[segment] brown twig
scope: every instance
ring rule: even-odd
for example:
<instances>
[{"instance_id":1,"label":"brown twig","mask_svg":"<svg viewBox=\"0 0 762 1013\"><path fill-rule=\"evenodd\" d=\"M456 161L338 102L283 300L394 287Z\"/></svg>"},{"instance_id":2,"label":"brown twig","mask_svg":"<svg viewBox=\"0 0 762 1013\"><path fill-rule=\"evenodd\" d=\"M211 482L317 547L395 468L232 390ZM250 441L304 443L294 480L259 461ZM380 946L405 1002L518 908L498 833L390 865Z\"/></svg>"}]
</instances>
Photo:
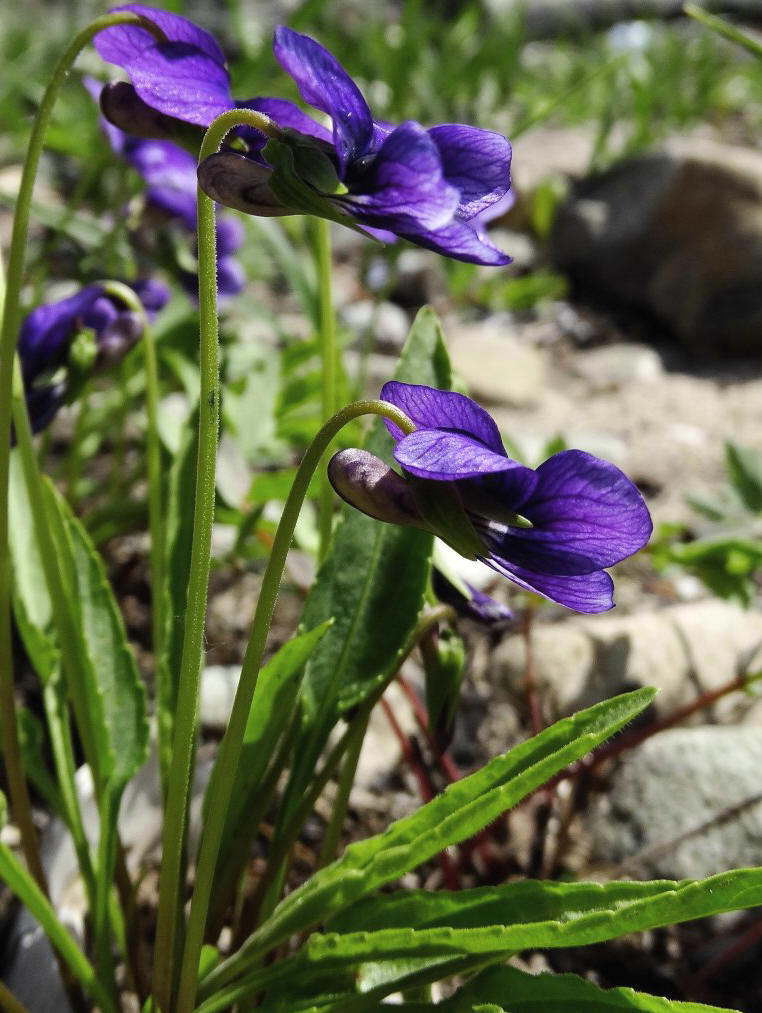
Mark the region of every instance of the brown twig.
<instances>
[{"instance_id":1,"label":"brown twig","mask_svg":"<svg viewBox=\"0 0 762 1013\"><path fill-rule=\"evenodd\" d=\"M422 762L419 750L413 746L414 741L403 732L388 702L382 697L380 701L380 705L400 745L405 760L416 780L421 797L424 803L431 801L435 793L428 774ZM443 851L438 855L445 887L449 890L457 890L459 885L456 873L451 858L447 851Z\"/></svg>"},{"instance_id":2,"label":"brown twig","mask_svg":"<svg viewBox=\"0 0 762 1013\"><path fill-rule=\"evenodd\" d=\"M694 975L685 981L685 989L690 994L703 987L712 977L747 951L759 941L762 941L762 917L755 921L729 946L706 964Z\"/></svg>"},{"instance_id":3,"label":"brown twig","mask_svg":"<svg viewBox=\"0 0 762 1013\"><path fill-rule=\"evenodd\" d=\"M538 734L544 729L544 724L537 694L534 670L534 663L531 636L532 623L534 611L530 605L523 609L521 631L524 642L525 649L524 690L533 734Z\"/></svg>"}]
</instances>

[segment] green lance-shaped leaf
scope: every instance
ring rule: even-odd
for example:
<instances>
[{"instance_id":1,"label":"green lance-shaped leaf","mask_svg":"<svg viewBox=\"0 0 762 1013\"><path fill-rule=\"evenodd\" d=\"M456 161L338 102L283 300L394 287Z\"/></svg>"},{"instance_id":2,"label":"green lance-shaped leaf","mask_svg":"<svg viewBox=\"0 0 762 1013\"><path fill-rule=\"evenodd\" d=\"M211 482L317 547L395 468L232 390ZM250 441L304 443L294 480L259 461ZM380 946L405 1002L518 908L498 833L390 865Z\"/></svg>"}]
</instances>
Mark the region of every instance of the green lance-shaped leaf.
<instances>
[{"instance_id":1,"label":"green lance-shaped leaf","mask_svg":"<svg viewBox=\"0 0 762 1013\"><path fill-rule=\"evenodd\" d=\"M271 917L253 934L240 952L209 977L209 983L229 980L248 968L261 954L292 935L330 917L389 882L393 881L448 847L470 837L547 781L551 776L599 745L641 712L652 700L656 691L644 689L606 701L559 722L487 764L484 768L454 784L417 812L392 824L384 833L349 846L341 858L317 874L282 901ZM330 943L319 941L321 959L328 957L332 948L343 946L341 935L332 935Z\"/></svg>"},{"instance_id":2,"label":"green lance-shaped leaf","mask_svg":"<svg viewBox=\"0 0 762 1013\"><path fill-rule=\"evenodd\" d=\"M32 516L18 454L12 453L10 461L9 501L9 522L12 535L9 544L12 565L14 618L25 649L36 672L45 685L57 671L60 661L59 651L54 639L52 612L40 556L34 535Z\"/></svg>"},{"instance_id":3,"label":"green lance-shaped leaf","mask_svg":"<svg viewBox=\"0 0 762 1013\"><path fill-rule=\"evenodd\" d=\"M755 513L762 513L762 456L753 450L728 441L725 446L726 456L726 466L730 482L746 509Z\"/></svg>"},{"instance_id":4,"label":"green lance-shaped leaf","mask_svg":"<svg viewBox=\"0 0 762 1013\"><path fill-rule=\"evenodd\" d=\"M107 579L104 567L85 530L63 498L55 490L51 483L46 481L47 513L57 529L54 533L61 566L68 586L74 595L70 605L76 618L82 662L86 666L90 692L100 703L93 713L102 715L103 727L98 737L106 742L100 779L110 781L113 790L121 789L145 761L147 754L148 731L145 690L139 676L133 654L128 644L123 621Z\"/></svg>"},{"instance_id":5,"label":"green lance-shaped leaf","mask_svg":"<svg viewBox=\"0 0 762 1013\"><path fill-rule=\"evenodd\" d=\"M71 617L76 663L66 677L75 680L68 693L80 695L77 719L86 718L95 750L94 760L100 785L109 781L116 790L122 788L146 758L148 732L144 690L126 637L123 622L106 577L104 567L85 530L49 482L45 483L46 510L58 558L60 575ZM60 657L53 630L51 606L34 537L26 491L20 469L14 459L12 463L10 507L15 613L21 635L34 665L44 684L58 677Z\"/></svg>"},{"instance_id":6,"label":"green lance-shaped leaf","mask_svg":"<svg viewBox=\"0 0 762 1013\"><path fill-rule=\"evenodd\" d=\"M526 974L513 967L491 967L470 981L448 1000L436 1007L442 1013L464 1013L468 1011L504 1009L510 1013L537 1013L542 1010L560 1013L732 1013L732 1011L690 1002L675 1001L636 992L628 988L601 989L593 983L573 975Z\"/></svg>"},{"instance_id":7,"label":"green lance-shaped leaf","mask_svg":"<svg viewBox=\"0 0 762 1013\"><path fill-rule=\"evenodd\" d=\"M388 675L413 628L423 603L429 572L432 537L423 531L382 524L346 506L328 556L305 603L300 627L309 630L332 618L335 623L311 657L306 670L302 693L304 750L300 747L294 781L301 787L309 779L319 755L340 714L359 704ZM416 317L395 374L397 379L444 388L450 387L449 363L438 320L430 309L424 308ZM376 422L364 446L375 455L391 461L392 441L382 423Z\"/></svg>"},{"instance_id":8,"label":"green lance-shaped leaf","mask_svg":"<svg viewBox=\"0 0 762 1013\"><path fill-rule=\"evenodd\" d=\"M434 927L417 929L398 921L405 904L393 908L397 927L312 937L307 949L313 960L346 963L369 961L457 956L465 954L496 956L525 950L577 946L598 943L627 934L762 904L762 868L727 872L701 881L641 883L614 883L596 888L595 884L576 885L529 883L489 890L468 891L461 901L456 893L436 911L420 896L424 919ZM384 917L382 900L375 916ZM532 900L537 899L537 910L532 910ZM512 908L512 894L519 900Z\"/></svg>"}]
</instances>

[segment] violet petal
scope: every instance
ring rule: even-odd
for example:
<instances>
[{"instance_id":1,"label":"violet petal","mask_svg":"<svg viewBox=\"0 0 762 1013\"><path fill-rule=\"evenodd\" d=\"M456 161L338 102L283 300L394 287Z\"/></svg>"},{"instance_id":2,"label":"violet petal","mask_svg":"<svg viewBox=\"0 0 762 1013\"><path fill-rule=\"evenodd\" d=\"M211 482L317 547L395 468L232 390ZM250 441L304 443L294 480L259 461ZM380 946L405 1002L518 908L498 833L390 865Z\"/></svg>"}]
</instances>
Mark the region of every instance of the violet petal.
<instances>
[{"instance_id":1,"label":"violet petal","mask_svg":"<svg viewBox=\"0 0 762 1013\"><path fill-rule=\"evenodd\" d=\"M189 20L179 15L141 4L125 4L110 8L110 12L131 11L146 18L159 27L169 41L182 42L191 45L221 66L225 63L224 55L215 38ZM102 59L117 65L128 71L131 59L149 47L157 46L157 39L148 31L138 26L120 25L105 29L94 37L94 46Z\"/></svg>"},{"instance_id":2,"label":"violet petal","mask_svg":"<svg viewBox=\"0 0 762 1013\"><path fill-rule=\"evenodd\" d=\"M414 121L407 121L394 129L385 140L369 167L357 178L346 177L350 193L340 199L361 222L398 232L437 229L450 221L458 206L459 192L444 179L438 149L422 126Z\"/></svg>"},{"instance_id":3,"label":"violet petal","mask_svg":"<svg viewBox=\"0 0 762 1013\"><path fill-rule=\"evenodd\" d=\"M472 436L494 452L506 456L497 426L487 411L471 399L459 393L437 389L422 385L409 384L398 381L388 381L381 389L380 398L396 406L419 428L450 430ZM404 434L392 423L385 419L387 429L396 441Z\"/></svg>"},{"instance_id":4,"label":"violet petal","mask_svg":"<svg viewBox=\"0 0 762 1013\"><path fill-rule=\"evenodd\" d=\"M305 136L309 136L326 143L332 143L332 135L328 129L311 118L292 102L288 100L280 98L257 97L249 100L236 102L237 108L244 108L263 113L271 119L281 128L294 130ZM262 134L262 144L267 139Z\"/></svg>"},{"instance_id":5,"label":"violet petal","mask_svg":"<svg viewBox=\"0 0 762 1013\"><path fill-rule=\"evenodd\" d=\"M313 39L280 25L275 31L273 46L274 55L282 67L296 82L301 98L310 105L328 114L333 122L333 140L341 173L345 170L348 162L365 154L373 140L373 121L369 108L356 84L331 54Z\"/></svg>"},{"instance_id":6,"label":"violet petal","mask_svg":"<svg viewBox=\"0 0 762 1013\"><path fill-rule=\"evenodd\" d=\"M151 20L164 32L168 41L159 43L146 29L130 25L116 26L106 29L95 37L94 45L102 59L122 67L128 74L139 97L151 107L169 116L206 128L214 118L232 107L224 55L213 37L186 19L171 13L140 5L125 5L112 10L131 10Z\"/></svg>"},{"instance_id":7,"label":"violet petal","mask_svg":"<svg viewBox=\"0 0 762 1013\"><path fill-rule=\"evenodd\" d=\"M401 232L400 234L411 242L456 260L490 266L504 266L512 262L512 258L490 243L484 232L470 223L454 217L449 223L436 230L417 230L413 232Z\"/></svg>"},{"instance_id":8,"label":"violet petal","mask_svg":"<svg viewBox=\"0 0 762 1013\"><path fill-rule=\"evenodd\" d=\"M442 124L429 129L428 133L438 148L442 163L445 179L460 191L459 217L467 220L499 201L510 189L511 146L507 139L499 133L461 124Z\"/></svg>"},{"instance_id":9,"label":"violet petal","mask_svg":"<svg viewBox=\"0 0 762 1013\"><path fill-rule=\"evenodd\" d=\"M567 450L554 455L536 469L539 481L534 493L522 507L522 512L534 525L533 529L521 531L519 536L526 545L532 544L532 551L541 551L546 546L562 553L585 555L597 568L608 567L633 554L646 544L652 531L651 517L641 495L635 486L620 470L610 463L579 450Z\"/></svg>"},{"instance_id":10,"label":"violet petal","mask_svg":"<svg viewBox=\"0 0 762 1013\"><path fill-rule=\"evenodd\" d=\"M75 321L82 319L102 293L100 285L89 285L68 298L36 307L25 318L20 329L18 349L25 377L36 375L38 371L56 360L66 349Z\"/></svg>"},{"instance_id":11,"label":"violet petal","mask_svg":"<svg viewBox=\"0 0 762 1013\"><path fill-rule=\"evenodd\" d=\"M613 607L613 580L603 569L582 575L560 575L538 574L515 565L512 562L494 557L483 559L489 566L509 579L525 590L531 591L576 611L589 614L607 611Z\"/></svg>"},{"instance_id":12,"label":"violet petal","mask_svg":"<svg viewBox=\"0 0 762 1013\"><path fill-rule=\"evenodd\" d=\"M399 440L394 447L394 457L403 468L416 477L438 481L453 481L524 467L502 454L496 453L474 438L458 433L439 430L419 429Z\"/></svg>"}]
</instances>

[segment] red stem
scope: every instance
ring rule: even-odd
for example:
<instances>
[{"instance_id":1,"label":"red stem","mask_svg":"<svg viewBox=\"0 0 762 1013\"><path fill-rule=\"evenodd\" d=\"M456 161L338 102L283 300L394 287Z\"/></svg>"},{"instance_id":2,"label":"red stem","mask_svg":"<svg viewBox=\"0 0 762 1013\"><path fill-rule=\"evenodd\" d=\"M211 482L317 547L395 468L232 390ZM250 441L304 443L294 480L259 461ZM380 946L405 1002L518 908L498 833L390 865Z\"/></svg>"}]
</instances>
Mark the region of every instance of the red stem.
<instances>
[{"instance_id":1,"label":"red stem","mask_svg":"<svg viewBox=\"0 0 762 1013\"><path fill-rule=\"evenodd\" d=\"M394 733L400 744L404 758L416 779L421 797L425 804L433 798L435 793L427 772L420 761L420 757L413 747L409 738L404 733L387 701L382 696L380 703L382 709L389 722ZM444 883L446 888L453 891L458 889L459 885L450 856L446 850L438 854Z\"/></svg>"}]
</instances>

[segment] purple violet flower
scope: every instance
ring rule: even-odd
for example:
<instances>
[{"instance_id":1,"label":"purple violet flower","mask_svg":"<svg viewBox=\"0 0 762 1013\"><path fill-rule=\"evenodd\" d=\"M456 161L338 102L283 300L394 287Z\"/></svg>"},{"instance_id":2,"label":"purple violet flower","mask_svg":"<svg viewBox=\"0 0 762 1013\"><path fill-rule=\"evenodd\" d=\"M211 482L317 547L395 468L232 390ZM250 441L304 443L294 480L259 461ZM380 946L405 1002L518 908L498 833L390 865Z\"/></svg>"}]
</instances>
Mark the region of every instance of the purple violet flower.
<instances>
[{"instance_id":1,"label":"purple violet flower","mask_svg":"<svg viewBox=\"0 0 762 1013\"><path fill-rule=\"evenodd\" d=\"M141 337L141 324L136 314L105 293L102 286L92 283L68 298L38 306L25 317L20 330L18 349L32 431L38 432L47 426L59 409L77 388L73 372L89 369L98 371L107 368L122 358ZM150 315L158 311L169 298L169 293L159 282L143 280L134 286ZM89 330L93 335L93 346L87 354L87 362L71 363L72 346L78 334Z\"/></svg>"},{"instance_id":2,"label":"purple violet flower","mask_svg":"<svg viewBox=\"0 0 762 1013\"><path fill-rule=\"evenodd\" d=\"M146 184L146 204L157 208L195 237L196 231L196 192L197 188L196 161L190 154L170 141L135 137L125 132L102 117L101 123L112 150L137 172ZM241 290L245 283L245 276L234 255L243 243L243 228L239 222L229 217L217 217L216 224L218 271L218 292L220 296L234 296ZM192 296L197 293L197 276L186 271L180 273L180 281ZM82 83L97 102L101 87L93 78L84 78Z\"/></svg>"},{"instance_id":3,"label":"purple violet flower","mask_svg":"<svg viewBox=\"0 0 762 1013\"><path fill-rule=\"evenodd\" d=\"M612 608L613 581L604 570L644 547L653 529L649 513L640 493L618 468L581 450L567 450L554 455L534 470L508 458L493 418L472 400L460 394L392 381L384 385L380 397L402 410L418 428L407 436L388 421L386 425L395 442L394 457L403 470L404 478L365 451L347 450L333 456L328 473L337 492L350 504L378 519L416 526L433 532L466 557L477 558L522 588L582 613L596 613Z\"/></svg>"},{"instance_id":4,"label":"purple violet flower","mask_svg":"<svg viewBox=\"0 0 762 1013\"><path fill-rule=\"evenodd\" d=\"M458 260L496 266L510 263L510 257L490 244L482 227L491 209L510 193L511 146L505 137L495 132L461 124L442 124L426 129L413 120L394 126L375 119L358 87L332 55L312 39L282 26L275 30L274 56L296 83L303 101L331 117L331 131L314 121L291 102L271 97L234 102L223 55L214 38L182 17L135 3L116 8L135 11L152 20L166 34L167 42L159 42L145 30L135 26L115 26L96 35L95 45L101 57L127 71L138 101L168 118L203 127L227 110L242 106L264 113L285 133L271 141L252 129L237 132L248 144L248 153L225 149L205 160L198 170L203 190L220 203L257 215L309 213L367 230L393 234ZM136 122L151 118L136 112Z\"/></svg>"}]
</instances>

